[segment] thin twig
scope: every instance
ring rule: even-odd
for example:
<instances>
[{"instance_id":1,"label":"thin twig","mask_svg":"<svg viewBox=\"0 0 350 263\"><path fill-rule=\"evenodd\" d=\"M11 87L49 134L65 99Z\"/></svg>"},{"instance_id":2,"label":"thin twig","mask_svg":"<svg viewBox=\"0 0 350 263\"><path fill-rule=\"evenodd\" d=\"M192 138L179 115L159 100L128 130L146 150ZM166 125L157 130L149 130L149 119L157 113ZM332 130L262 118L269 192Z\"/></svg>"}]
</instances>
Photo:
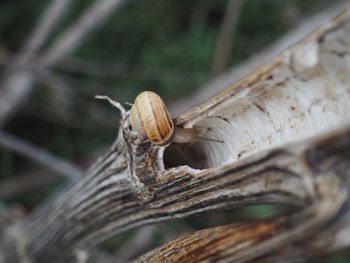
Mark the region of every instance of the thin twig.
<instances>
[{"instance_id":1,"label":"thin twig","mask_svg":"<svg viewBox=\"0 0 350 263\"><path fill-rule=\"evenodd\" d=\"M74 91L63 78L53 73L49 70L40 70L35 73L36 79L37 82L41 83L48 88L49 93L48 100L48 104L52 106L58 110L62 112L68 112L72 105L72 102L74 98Z\"/></svg>"},{"instance_id":2,"label":"thin twig","mask_svg":"<svg viewBox=\"0 0 350 263\"><path fill-rule=\"evenodd\" d=\"M54 67L65 71L106 77L123 78L130 78L152 80L161 80L171 82L181 83L185 83L190 77L184 72L175 72L168 69L161 68L151 69L144 68L133 65L131 65L113 62L107 62L88 59L84 58L68 57L59 61Z\"/></svg>"},{"instance_id":3,"label":"thin twig","mask_svg":"<svg viewBox=\"0 0 350 263\"><path fill-rule=\"evenodd\" d=\"M126 0L101 0L97 2L84 13L80 19L68 29L63 34L59 42L47 51L40 63L41 64L46 66L50 66L76 49L84 38L89 33L101 24L107 18L115 11L119 9Z\"/></svg>"},{"instance_id":4,"label":"thin twig","mask_svg":"<svg viewBox=\"0 0 350 263\"><path fill-rule=\"evenodd\" d=\"M75 180L79 178L83 173L80 169L61 158L54 155L46 150L27 142L3 131L0 131L0 145L5 148L11 150L28 158L42 165L55 172L64 176L70 180Z\"/></svg>"},{"instance_id":5,"label":"thin twig","mask_svg":"<svg viewBox=\"0 0 350 263\"><path fill-rule=\"evenodd\" d=\"M108 110L101 102L96 102L93 98L96 92L86 90L86 85L92 84L82 81L74 80L66 76L59 75L49 70L42 70L35 73L36 81L48 89L51 94L43 100L31 100L26 107L26 113L33 117L38 118L46 122L52 123L56 125L61 125L75 129L101 133L103 131L107 131L116 127L116 123L114 122L118 116L108 108ZM94 90L106 90L107 87L99 85L94 85ZM88 103L92 104L88 107L77 107L77 105L87 105ZM74 100L74 106L72 103Z\"/></svg>"},{"instance_id":6,"label":"thin twig","mask_svg":"<svg viewBox=\"0 0 350 263\"><path fill-rule=\"evenodd\" d=\"M212 67L211 71L213 76L216 76L225 71L228 65L232 47L233 38L241 10L243 4L243 0L229 0L226 8L221 28L220 34L218 39Z\"/></svg>"},{"instance_id":7,"label":"thin twig","mask_svg":"<svg viewBox=\"0 0 350 263\"><path fill-rule=\"evenodd\" d=\"M123 244L119 247L117 252L113 255L114 262L117 261L124 261L126 262L131 259L144 252L151 244L151 240L153 236L154 232L156 228L155 226L146 226L137 231L137 232L131 239Z\"/></svg>"},{"instance_id":8,"label":"thin twig","mask_svg":"<svg viewBox=\"0 0 350 263\"><path fill-rule=\"evenodd\" d=\"M10 179L3 181L0 185L0 198L10 197L28 191L44 186L60 178L56 173L49 173L45 170L40 170L38 171L31 172L21 175L17 175Z\"/></svg>"},{"instance_id":9,"label":"thin twig","mask_svg":"<svg viewBox=\"0 0 350 263\"><path fill-rule=\"evenodd\" d=\"M50 34L60 18L69 5L73 0L52 0L52 1L47 10L42 18L39 22L37 27L32 36L26 44L23 51L26 55L30 55L36 53L42 46L49 35Z\"/></svg>"},{"instance_id":10,"label":"thin twig","mask_svg":"<svg viewBox=\"0 0 350 263\"><path fill-rule=\"evenodd\" d=\"M19 106L23 104L31 89L33 80L31 74L26 71L17 71L13 72L9 72L0 85L1 88L0 93L0 126L2 126L16 110ZM18 56L16 56L11 64L15 66L22 64L29 60L33 54L37 52L45 41L57 22L72 0L52 0L37 25L33 33Z\"/></svg>"},{"instance_id":11,"label":"thin twig","mask_svg":"<svg viewBox=\"0 0 350 263\"><path fill-rule=\"evenodd\" d=\"M184 72L176 72L168 69L160 68L150 69L139 67L134 65L121 63L100 61L84 58L66 57L60 60L52 67L66 72L70 72L88 75L94 75L103 77L122 78L142 79L149 80L159 80L178 83L188 83L189 76ZM28 62L24 64L12 65L9 59L4 57L0 57L0 66L6 67L10 67L13 69L23 70L42 71L44 68L36 63L39 59L32 56L32 62ZM45 70L49 70L46 67Z\"/></svg>"},{"instance_id":12,"label":"thin twig","mask_svg":"<svg viewBox=\"0 0 350 263\"><path fill-rule=\"evenodd\" d=\"M88 9L79 20L64 33L59 42L48 50L37 63L43 66L43 65L47 67L51 66L78 47L84 37L98 26L122 5L126 0L102 0L96 2L93 6ZM2 84L3 90L0 91L0 127L4 124L20 105L24 103L33 87L34 78L29 70L24 70L10 75Z\"/></svg>"}]
</instances>

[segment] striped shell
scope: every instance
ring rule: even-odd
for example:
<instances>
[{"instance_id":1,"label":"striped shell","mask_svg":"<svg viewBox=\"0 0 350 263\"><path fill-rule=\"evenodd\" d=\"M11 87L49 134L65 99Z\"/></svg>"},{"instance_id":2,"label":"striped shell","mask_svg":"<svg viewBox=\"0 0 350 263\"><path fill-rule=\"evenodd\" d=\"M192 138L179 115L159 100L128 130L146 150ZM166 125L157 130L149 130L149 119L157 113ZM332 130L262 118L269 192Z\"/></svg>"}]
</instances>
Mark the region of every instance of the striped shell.
<instances>
[{"instance_id":1,"label":"striped shell","mask_svg":"<svg viewBox=\"0 0 350 263\"><path fill-rule=\"evenodd\" d=\"M154 144L159 145L163 145L168 143L172 139L174 132L174 125L169 113L163 101L160 96L153 92L149 91L146 91L141 93L137 96L133 105L130 112L130 123L134 131L138 133L143 136L147 136L150 141Z\"/></svg>"}]
</instances>

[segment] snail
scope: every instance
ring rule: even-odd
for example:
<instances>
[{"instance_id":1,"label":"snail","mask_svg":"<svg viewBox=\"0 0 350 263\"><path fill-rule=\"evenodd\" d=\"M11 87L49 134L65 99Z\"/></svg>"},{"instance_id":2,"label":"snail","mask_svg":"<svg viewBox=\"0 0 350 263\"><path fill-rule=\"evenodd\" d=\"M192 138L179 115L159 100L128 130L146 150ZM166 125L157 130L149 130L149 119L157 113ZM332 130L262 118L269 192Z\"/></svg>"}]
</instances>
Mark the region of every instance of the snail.
<instances>
[{"instance_id":1,"label":"snail","mask_svg":"<svg viewBox=\"0 0 350 263\"><path fill-rule=\"evenodd\" d=\"M175 126L170 114L165 105L161 97L155 93L150 91L144 91L137 96L133 105L129 113L129 130L133 131L142 136L147 137L152 144L161 146L170 143L192 143L201 140L205 140L223 143L223 141L209 138L200 137L198 128L181 128ZM124 116L126 115L126 111L120 103L114 101L107 96L96 95L95 98L108 100L112 105L119 109Z\"/></svg>"},{"instance_id":2,"label":"snail","mask_svg":"<svg viewBox=\"0 0 350 263\"><path fill-rule=\"evenodd\" d=\"M130 111L130 124L132 129L142 136L147 136L151 143L158 145L164 145L170 142L177 143L189 143L199 141L198 132L196 128L183 128L175 127L174 123L161 97L155 93L150 91L144 91L137 96L133 105Z\"/></svg>"}]
</instances>

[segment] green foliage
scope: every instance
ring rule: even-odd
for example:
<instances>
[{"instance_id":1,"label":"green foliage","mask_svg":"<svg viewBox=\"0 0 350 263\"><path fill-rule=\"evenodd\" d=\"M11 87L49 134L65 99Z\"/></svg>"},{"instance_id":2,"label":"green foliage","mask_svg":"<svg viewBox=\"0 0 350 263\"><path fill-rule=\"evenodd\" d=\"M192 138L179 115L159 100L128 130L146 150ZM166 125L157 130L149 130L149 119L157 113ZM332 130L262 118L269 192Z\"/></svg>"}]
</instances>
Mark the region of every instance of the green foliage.
<instances>
[{"instance_id":1,"label":"green foliage","mask_svg":"<svg viewBox=\"0 0 350 263\"><path fill-rule=\"evenodd\" d=\"M3 179L10 177L10 175L14 173L14 154L6 150L1 150L0 153L0 178Z\"/></svg>"}]
</instances>

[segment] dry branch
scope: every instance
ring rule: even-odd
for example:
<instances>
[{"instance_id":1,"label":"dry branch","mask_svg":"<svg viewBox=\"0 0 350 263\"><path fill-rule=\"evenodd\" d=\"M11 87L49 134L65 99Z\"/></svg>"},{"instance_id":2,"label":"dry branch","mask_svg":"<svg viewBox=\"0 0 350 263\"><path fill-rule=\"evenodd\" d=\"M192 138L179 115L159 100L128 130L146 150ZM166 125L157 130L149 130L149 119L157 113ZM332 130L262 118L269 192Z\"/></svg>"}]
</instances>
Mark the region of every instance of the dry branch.
<instances>
[{"instance_id":1,"label":"dry branch","mask_svg":"<svg viewBox=\"0 0 350 263\"><path fill-rule=\"evenodd\" d=\"M70 72L74 72L92 75L102 76L106 77L125 78L131 78L151 80L160 80L184 83L188 77L184 72L180 73L172 72L171 70L167 70L163 68L152 70L147 69L138 67L134 65L130 65L121 63L105 62L94 60L85 59L70 57L66 58L57 63L56 68Z\"/></svg>"},{"instance_id":2,"label":"dry branch","mask_svg":"<svg viewBox=\"0 0 350 263\"><path fill-rule=\"evenodd\" d=\"M137 233L133 236L131 240L129 240L123 244L118 248L118 252L113 255L114 260L113 261L113 262L117 261L126 262L137 255L139 255L145 251L149 246L152 241L153 235L154 232L156 227L154 226L146 226L140 229L139 229Z\"/></svg>"},{"instance_id":3,"label":"dry branch","mask_svg":"<svg viewBox=\"0 0 350 263\"><path fill-rule=\"evenodd\" d=\"M149 185L139 188L143 186L141 181L132 182L133 178L128 177L127 168L121 157L117 158L118 166L115 157L123 153L118 151L111 153L77 185L68 191L58 199L49 205L51 212L46 209L36 214L23 226L24 236L27 241L29 256L40 262L48 258L65 258L74 255L67 253L73 248L87 249L114 233L118 233L140 225L164 221L172 218L189 216L212 210L236 207L249 204L260 203L284 203L299 206L306 204L311 201L312 189L305 189L305 171L297 171L302 168L296 163L295 157L286 152L276 152L258 157L248 163L244 162L236 165L228 165L218 169L210 169L199 172L186 167L175 170L171 169L162 173L153 183L144 178ZM274 164L282 161L286 162L284 166L280 164L277 168ZM110 167L102 172L98 170ZM57 222L54 218L61 218Z\"/></svg>"},{"instance_id":4,"label":"dry branch","mask_svg":"<svg viewBox=\"0 0 350 263\"><path fill-rule=\"evenodd\" d=\"M43 66L49 67L50 66L76 49L81 42L87 35L89 33L96 28L107 19L111 15L122 6L125 0L99 0L94 4L86 11L84 13L81 18L64 33L58 42L45 53L39 63Z\"/></svg>"},{"instance_id":5,"label":"dry branch","mask_svg":"<svg viewBox=\"0 0 350 263\"><path fill-rule=\"evenodd\" d=\"M36 63L42 67L50 67L62 58L75 50L87 34L94 30L114 12L120 8L125 1L123 0L102 0L97 2L86 11L78 21L65 31L58 42L50 48L48 50ZM16 73L10 74L0 85L2 89L0 92L0 128L7 120L27 98L33 86L34 77L30 70L21 70ZM58 18L59 14L55 17Z\"/></svg>"},{"instance_id":6,"label":"dry branch","mask_svg":"<svg viewBox=\"0 0 350 263\"><path fill-rule=\"evenodd\" d=\"M340 236L348 227L347 219L349 190L350 123L348 117L350 113L350 67L348 63L350 52L350 7L304 39L240 81L206 102L179 116L175 121L178 126L199 128L201 137L222 139L225 143L202 141L193 144L156 146L143 137L129 129L129 112L122 112L121 125L118 137L108 152L89 169L81 180L69 186L19 225L13 225L8 231L5 246L0 247L5 258L17 258L39 262L46 262L48 258L58 261L73 260L110 236L144 225L201 214L210 211L236 208L251 204L281 203L300 209L295 214L266 222L247 224L243 224L205 230L175 241L162 249L154 251L139 260L144 260L152 258L164 259L165 255L162 251L169 251L169 259L196 259L192 249L201 251L211 245L205 242L205 237L212 234L219 239L212 244L207 254L199 255L196 261L219 254L221 261L241 262L272 254L278 249L295 243L302 257L308 257L304 250L309 247L303 245L307 238L318 238L331 229L327 234L338 240L324 253L333 252L349 246L348 238ZM246 235L249 244L242 244L240 238L234 234L237 227ZM314 242L309 245L324 247L325 243ZM225 231L228 237L221 236Z\"/></svg>"},{"instance_id":7,"label":"dry branch","mask_svg":"<svg viewBox=\"0 0 350 263\"><path fill-rule=\"evenodd\" d=\"M66 177L67 179L72 180L77 180L83 173L80 169L66 161L61 158L55 156L51 153L46 150L32 144L16 137L3 131L0 131L0 146L24 156L45 167L54 172Z\"/></svg>"},{"instance_id":8,"label":"dry branch","mask_svg":"<svg viewBox=\"0 0 350 263\"><path fill-rule=\"evenodd\" d=\"M226 8L221 28L221 31L218 39L216 48L214 56L214 59L212 67L211 72L214 77L224 72L226 69L230 60L231 51L233 42L234 33L236 28L243 3L243 0L229 0Z\"/></svg>"},{"instance_id":9,"label":"dry branch","mask_svg":"<svg viewBox=\"0 0 350 263\"><path fill-rule=\"evenodd\" d=\"M350 244L347 237L350 233L349 224L350 209L349 205L350 147L350 128L349 130L322 139L300 154L300 160L304 159L305 169L310 169L315 191L312 204L295 213L267 220L240 223L212 228L200 231L187 235L154 250L139 258L137 262L250 262L281 262L312 257L318 257L346 249ZM305 176L304 172L299 176Z\"/></svg>"},{"instance_id":10,"label":"dry branch","mask_svg":"<svg viewBox=\"0 0 350 263\"><path fill-rule=\"evenodd\" d=\"M21 61L17 64L23 64L23 62L27 62L28 58L35 54L42 46L57 23L64 12L69 6L73 0L53 0L50 4L48 8L44 13L43 17L38 23L38 25L33 34L29 40L24 47Z\"/></svg>"},{"instance_id":11,"label":"dry branch","mask_svg":"<svg viewBox=\"0 0 350 263\"><path fill-rule=\"evenodd\" d=\"M37 53L48 37L49 34L57 23L61 16L69 5L72 0L52 0L40 21L28 41L19 55L14 58L11 64L12 70L13 70L19 66L25 64ZM30 91L32 78L28 72L20 70L14 72L10 70L5 78L0 85L1 88L0 93L0 128L13 113L19 105L21 105Z\"/></svg>"},{"instance_id":12,"label":"dry branch","mask_svg":"<svg viewBox=\"0 0 350 263\"><path fill-rule=\"evenodd\" d=\"M130 78L150 80L162 80L172 82L185 83L189 77L185 72L180 73L162 68L154 69L152 70L138 67L134 65L121 63L109 62L87 59L85 58L67 57L59 60L54 66L55 69L59 69L68 72L79 73L89 75L93 75L105 77L120 78ZM37 71L36 74L41 74L42 68L39 64L29 62L24 65L15 66L10 63L9 59L0 57L0 65L13 68L19 70L26 70ZM34 62L39 58L33 57Z\"/></svg>"},{"instance_id":13,"label":"dry branch","mask_svg":"<svg viewBox=\"0 0 350 263\"><path fill-rule=\"evenodd\" d=\"M170 108L175 115L176 116L207 100L223 90L227 87L243 78L246 75L272 60L282 52L314 30L316 30L321 24L325 23L342 10L346 8L346 3L344 3L331 8L316 14L301 23L296 29L289 32L271 46L253 55L246 60L236 66L210 81L201 87L198 92L190 96L185 97L171 105Z\"/></svg>"},{"instance_id":14,"label":"dry branch","mask_svg":"<svg viewBox=\"0 0 350 263\"><path fill-rule=\"evenodd\" d=\"M49 173L45 170L35 170L37 171L30 172L23 174L18 174L13 177L15 178L5 180L1 182L0 187L0 198L12 197L13 196L24 193L31 190L35 190L40 187L42 187L59 179L59 175L53 173Z\"/></svg>"}]
</instances>

